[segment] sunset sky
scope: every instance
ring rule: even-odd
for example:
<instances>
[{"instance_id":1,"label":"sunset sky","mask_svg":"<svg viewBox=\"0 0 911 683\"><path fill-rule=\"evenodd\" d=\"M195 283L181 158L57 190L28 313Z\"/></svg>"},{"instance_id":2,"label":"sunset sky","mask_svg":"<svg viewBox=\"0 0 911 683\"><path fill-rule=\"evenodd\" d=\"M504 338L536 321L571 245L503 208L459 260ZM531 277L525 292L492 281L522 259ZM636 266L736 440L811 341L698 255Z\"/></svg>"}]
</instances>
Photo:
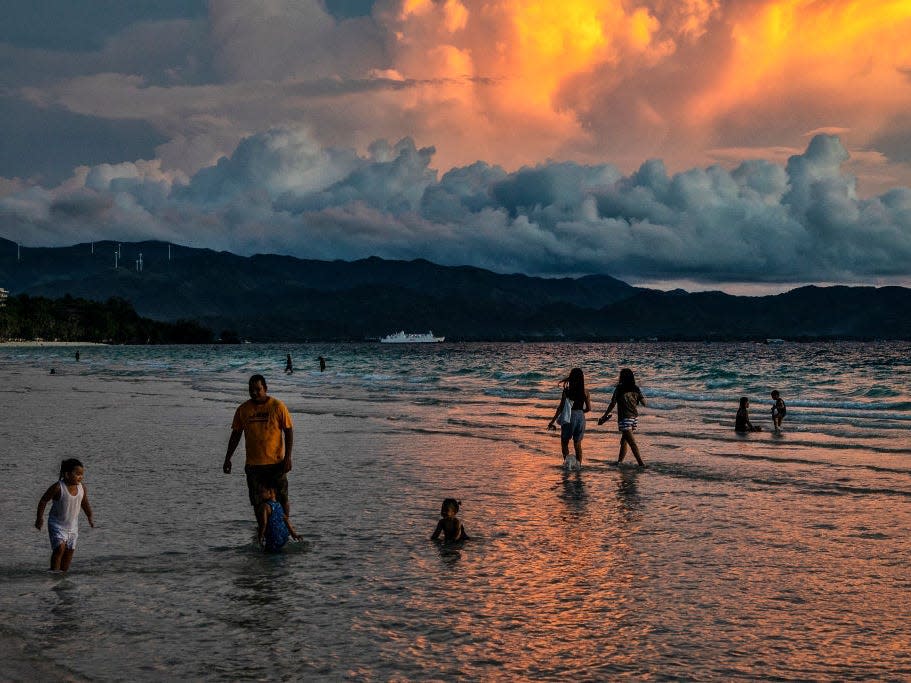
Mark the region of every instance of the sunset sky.
<instances>
[{"instance_id":1,"label":"sunset sky","mask_svg":"<svg viewBox=\"0 0 911 683\"><path fill-rule=\"evenodd\" d=\"M92 240L160 239L244 254L274 252L309 258L415 258L546 276L606 273L635 284L754 293L781 291L803 283L911 284L911 1L820 0L160 0L34 0L3 3L0 41L0 235L29 246L65 245Z\"/></svg>"}]
</instances>

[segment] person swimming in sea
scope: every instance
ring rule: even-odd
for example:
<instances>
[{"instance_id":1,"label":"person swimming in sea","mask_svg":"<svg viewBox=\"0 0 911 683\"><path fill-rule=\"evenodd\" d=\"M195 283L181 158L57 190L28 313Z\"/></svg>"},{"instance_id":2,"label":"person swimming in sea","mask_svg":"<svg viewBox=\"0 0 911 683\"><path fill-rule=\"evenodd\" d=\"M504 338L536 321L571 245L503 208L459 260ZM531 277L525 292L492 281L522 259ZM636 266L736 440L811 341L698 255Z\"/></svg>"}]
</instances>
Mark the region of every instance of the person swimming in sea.
<instances>
[{"instance_id":1,"label":"person swimming in sea","mask_svg":"<svg viewBox=\"0 0 911 683\"><path fill-rule=\"evenodd\" d=\"M464 541L469 539L459 518L456 516L460 508L460 501L453 498L445 498L442 504L440 513L441 517L431 537L431 540L437 540L442 532L444 538L444 542L451 543Z\"/></svg>"}]
</instances>

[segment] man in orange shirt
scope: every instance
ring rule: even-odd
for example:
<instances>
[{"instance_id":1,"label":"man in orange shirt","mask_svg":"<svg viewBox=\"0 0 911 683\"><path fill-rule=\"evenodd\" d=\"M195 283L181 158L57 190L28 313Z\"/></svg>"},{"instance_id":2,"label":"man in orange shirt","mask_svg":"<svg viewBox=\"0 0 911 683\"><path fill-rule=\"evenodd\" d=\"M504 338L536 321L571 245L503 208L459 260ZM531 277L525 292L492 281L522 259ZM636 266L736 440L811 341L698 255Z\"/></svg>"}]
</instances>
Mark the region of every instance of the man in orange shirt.
<instances>
[{"instance_id":1,"label":"man in orange shirt","mask_svg":"<svg viewBox=\"0 0 911 683\"><path fill-rule=\"evenodd\" d=\"M268 395L265 377L257 374L249 378L249 393L251 398L238 407L233 418L232 429L222 470L228 475L231 471L231 459L243 434L246 453L245 471L250 502L256 508L260 502L260 488L264 485L276 491L276 498L281 504L286 514L290 514L288 498L288 484L286 475L292 468L293 427L290 414L283 402Z\"/></svg>"}]
</instances>

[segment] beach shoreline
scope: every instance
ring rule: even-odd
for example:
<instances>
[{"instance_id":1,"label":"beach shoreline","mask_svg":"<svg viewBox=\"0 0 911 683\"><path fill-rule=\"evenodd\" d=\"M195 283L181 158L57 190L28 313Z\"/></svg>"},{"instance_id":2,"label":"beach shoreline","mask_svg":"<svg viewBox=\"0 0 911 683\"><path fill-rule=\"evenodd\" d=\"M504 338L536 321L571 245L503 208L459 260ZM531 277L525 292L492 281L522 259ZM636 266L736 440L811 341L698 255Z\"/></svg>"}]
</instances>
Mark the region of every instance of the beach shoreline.
<instances>
[{"instance_id":1,"label":"beach shoreline","mask_svg":"<svg viewBox=\"0 0 911 683\"><path fill-rule=\"evenodd\" d=\"M30 341L0 341L0 348L5 347L11 348L16 347L36 348L39 347L72 347L95 346L110 346L107 344L96 342L78 342L56 341L41 341L34 340Z\"/></svg>"}]
</instances>

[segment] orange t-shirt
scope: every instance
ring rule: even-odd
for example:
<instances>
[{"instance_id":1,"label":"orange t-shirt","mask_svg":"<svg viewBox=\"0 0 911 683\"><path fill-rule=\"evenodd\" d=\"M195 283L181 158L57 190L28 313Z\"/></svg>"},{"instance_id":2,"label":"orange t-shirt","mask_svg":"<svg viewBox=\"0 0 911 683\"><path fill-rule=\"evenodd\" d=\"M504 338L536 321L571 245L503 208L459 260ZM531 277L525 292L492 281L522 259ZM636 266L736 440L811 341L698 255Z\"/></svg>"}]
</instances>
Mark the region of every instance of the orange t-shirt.
<instances>
[{"instance_id":1,"label":"orange t-shirt","mask_svg":"<svg viewBox=\"0 0 911 683\"><path fill-rule=\"evenodd\" d=\"M235 413L232 424L232 431L243 431L247 465L258 465L277 464L284 459L283 430L292 428L292 421L289 411L281 401L270 396L264 403L257 403L250 399L239 406Z\"/></svg>"}]
</instances>

